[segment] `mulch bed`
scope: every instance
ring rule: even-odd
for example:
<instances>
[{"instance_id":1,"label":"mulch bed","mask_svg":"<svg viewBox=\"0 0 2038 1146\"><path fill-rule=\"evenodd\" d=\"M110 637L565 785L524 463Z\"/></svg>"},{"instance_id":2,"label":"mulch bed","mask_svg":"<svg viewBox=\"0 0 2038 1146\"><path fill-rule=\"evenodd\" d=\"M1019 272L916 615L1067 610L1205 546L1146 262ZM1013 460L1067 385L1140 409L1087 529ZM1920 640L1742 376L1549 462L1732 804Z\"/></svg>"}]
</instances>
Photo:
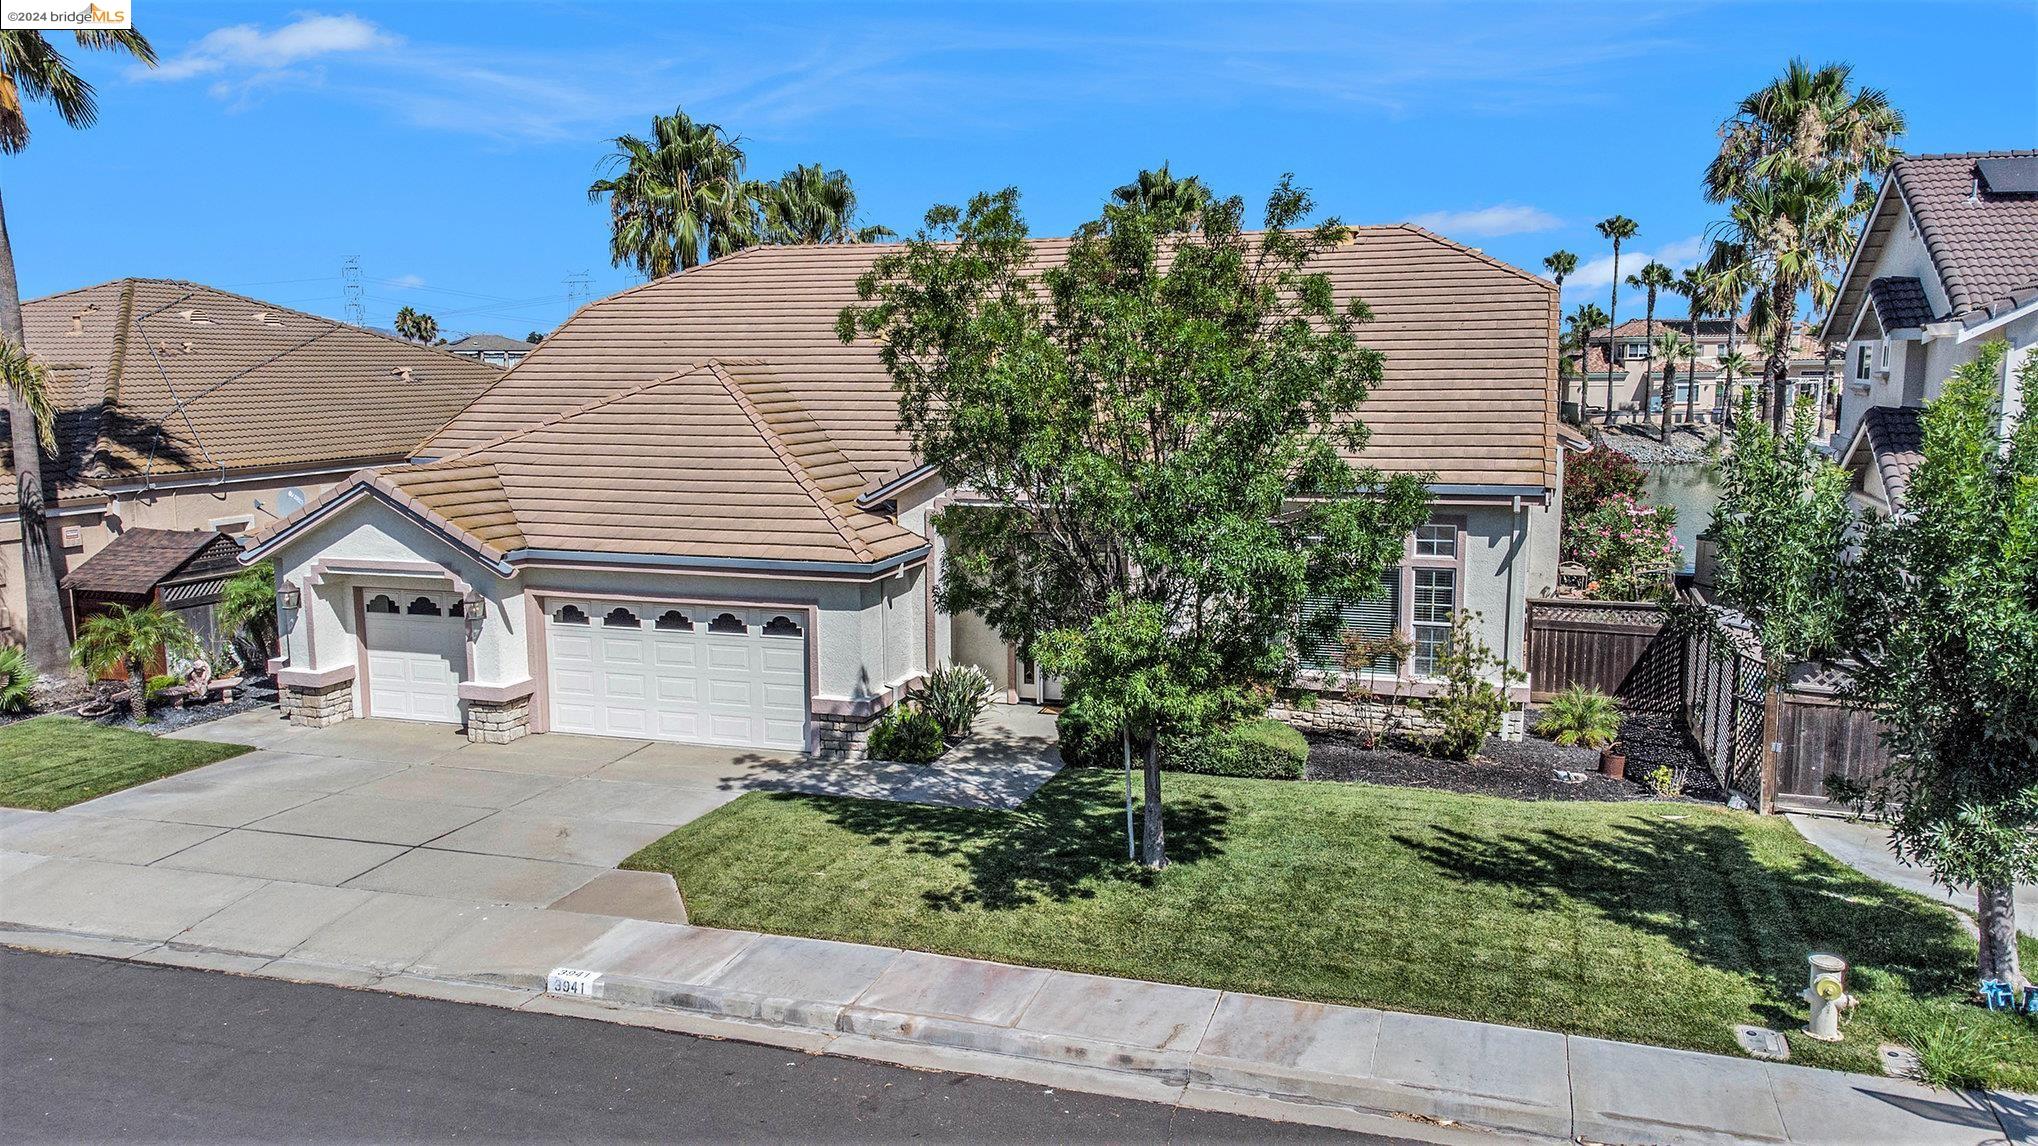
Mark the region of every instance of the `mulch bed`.
<instances>
[{"instance_id":1,"label":"mulch bed","mask_svg":"<svg viewBox=\"0 0 2038 1146\"><path fill-rule=\"evenodd\" d=\"M1332 733L1308 733L1310 747L1305 779L1358 782L1529 800L1627 801L1661 799L1641 780L1660 764L1687 770L1682 798L1717 803L1726 798L1693 754L1674 718L1667 714L1637 713L1624 716L1621 739L1628 749L1627 778L1617 780L1600 773L1598 750L1563 746L1531 735L1516 743L1490 737L1475 760L1463 762L1428 756L1411 744L1391 741L1366 750L1352 736ZM1559 770L1586 774L1581 783L1560 782L1554 774Z\"/></svg>"},{"instance_id":2,"label":"mulch bed","mask_svg":"<svg viewBox=\"0 0 2038 1146\"><path fill-rule=\"evenodd\" d=\"M134 722L124 702L113 712L90 720L102 726L123 728L157 735L213 721L224 717L276 705L278 694L274 678L266 675L247 678L236 691L236 699L230 703L217 702L177 708L163 702L151 707L149 724L139 725ZM48 714L42 710L0 717L0 725ZM77 715L77 703L48 711L68 715Z\"/></svg>"}]
</instances>

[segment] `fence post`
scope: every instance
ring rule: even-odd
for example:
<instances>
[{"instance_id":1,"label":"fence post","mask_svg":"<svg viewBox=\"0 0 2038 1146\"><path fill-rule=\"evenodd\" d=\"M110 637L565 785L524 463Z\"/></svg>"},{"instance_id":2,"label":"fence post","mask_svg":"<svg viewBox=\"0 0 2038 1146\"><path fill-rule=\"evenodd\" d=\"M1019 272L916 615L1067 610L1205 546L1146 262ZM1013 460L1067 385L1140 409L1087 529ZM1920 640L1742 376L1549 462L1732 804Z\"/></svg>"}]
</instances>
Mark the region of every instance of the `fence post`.
<instances>
[{"instance_id":1,"label":"fence post","mask_svg":"<svg viewBox=\"0 0 2038 1146\"><path fill-rule=\"evenodd\" d=\"M1781 686L1765 679L1762 694L1763 703L1762 740L1760 759L1759 811L1764 815L1775 812L1775 796L1777 792L1783 691Z\"/></svg>"}]
</instances>

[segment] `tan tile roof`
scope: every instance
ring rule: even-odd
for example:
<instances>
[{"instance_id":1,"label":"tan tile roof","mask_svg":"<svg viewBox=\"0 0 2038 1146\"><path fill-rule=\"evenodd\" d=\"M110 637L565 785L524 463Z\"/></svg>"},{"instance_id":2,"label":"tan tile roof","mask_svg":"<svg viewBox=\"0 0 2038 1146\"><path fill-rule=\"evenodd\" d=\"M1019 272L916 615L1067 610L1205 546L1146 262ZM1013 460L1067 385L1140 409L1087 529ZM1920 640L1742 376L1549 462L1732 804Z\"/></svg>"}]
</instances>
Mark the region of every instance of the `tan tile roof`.
<instances>
[{"instance_id":1,"label":"tan tile roof","mask_svg":"<svg viewBox=\"0 0 2038 1146\"><path fill-rule=\"evenodd\" d=\"M739 359L768 362L774 388L754 399L761 413L807 424L869 485L896 475L913 462L908 441L896 428L896 397L872 342L841 343L834 332L837 313L855 299L855 280L885 248L873 244L754 248L587 305L433 438L422 453L442 456L466 450L589 402L680 373L692 364ZM1386 381L1359 411L1374 433L1362 460L1389 471L1433 471L1444 485L1554 485L1557 299L1551 283L1412 226L1357 227L1350 242L1318 259L1341 298L1361 297L1375 313L1361 340L1385 355ZM1033 245L1041 263L1061 258L1068 241L1048 238ZM599 455L579 464L597 472L607 465Z\"/></svg>"},{"instance_id":2,"label":"tan tile roof","mask_svg":"<svg viewBox=\"0 0 2038 1146\"><path fill-rule=\"evenodd\" d=\"M51 492L70 500L91 494L90 484L179 474L312 468L406 460L418 444L500 376L499 369L334 321L198 284L167 280L125 279L28 301L23 307L27 345L59 380L61 442ZM13 504L12 479L0 494L0 504Z\"/></svg>"},{"instance_id":3,"label":"tan tile roof","mask_svg":"<svg viewBox=\"0 0 2038 1146\"><path fill-rule=\"evenodd\" d=\"M361 474L350 486L367 482L461 535L496 561L523 549L759 561L819 561L867 565L921 548L925 539L855 504L865 479L799 403L772 367L751 359L704 364L612 394L442 460ZM325 505L325 499L270 529L266 539Z\"/></svg>"}]
</instances>

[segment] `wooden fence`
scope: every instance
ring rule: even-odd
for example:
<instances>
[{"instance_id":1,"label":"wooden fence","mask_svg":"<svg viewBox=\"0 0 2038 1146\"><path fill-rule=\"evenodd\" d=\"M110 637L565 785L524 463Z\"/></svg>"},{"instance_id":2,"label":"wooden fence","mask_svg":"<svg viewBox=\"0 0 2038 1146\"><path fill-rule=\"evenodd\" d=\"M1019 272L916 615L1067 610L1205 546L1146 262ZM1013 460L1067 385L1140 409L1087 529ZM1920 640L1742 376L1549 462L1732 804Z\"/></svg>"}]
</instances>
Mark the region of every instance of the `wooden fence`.
<instances>
[{"instance_id":1,"label":"wooden fence","mask_svg":"<svg viewBox=\"0 0 2038 1146\"><path fill-rule=\"evenodd\" d=\"M1533 701L1542 701L1574 683L1616 695L1629 710L1676 713L1695 751L1721 784L1759 808L1820 806L1828 802L1827 777L1866 781L1880 774L1888 762L1879 727L1869 714L1843 705L1831 678L1803 673L1783 690L1767 685L1760 650L1750 635L1727 626L1699 626L1688 632L1671 625L1667 614L1655 604L1542 599L1529 602L1527 658Z\"/></svg>"}]
</instances>

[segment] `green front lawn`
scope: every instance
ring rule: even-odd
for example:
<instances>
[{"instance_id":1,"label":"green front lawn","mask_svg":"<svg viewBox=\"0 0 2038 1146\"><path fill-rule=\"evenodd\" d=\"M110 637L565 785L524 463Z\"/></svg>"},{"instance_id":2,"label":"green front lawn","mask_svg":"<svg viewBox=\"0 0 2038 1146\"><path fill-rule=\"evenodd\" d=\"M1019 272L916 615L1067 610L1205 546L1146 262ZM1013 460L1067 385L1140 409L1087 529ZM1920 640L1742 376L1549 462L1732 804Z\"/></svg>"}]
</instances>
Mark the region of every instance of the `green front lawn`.
<instances>
[{"instance_id":1,"label":"green front lawn","mask_svg":"<svg viewBox=\"0 0 2038 1146\"><path fill-rule=\"evenodd\" d=\"M1112 771L1065 770L1016 812L967 811L829 797L751 793L650 845L622 866L674 874L695 923L899 946L1042 966L1468 1018L1736 1054L1731 1025L1746 1022L1794 1032L1803 1024L1807 952L1831 949L1855 963L1852 988L1865 998L1838 1047L1794 1037L1795 1061L1873 1072L1878 1041L1984 1041L1982 1078L2013 1089L2038 1089L2038 1037L2026 1023L1963 1005L1975 949L1949 911L1828 861L1782 820L1687 805L1527 802L1359 785L1166 776L1170 868L1154 877L1126 865L1122 779Z\"/></svg>"},{"instance_id":2,"label":"green front lawn","mask_svg":"<svg viewBox=\"0 0 2038 1146\"><path fill-rule=\"evenodd\" d=\"M64 716L45 716L0 727L0 806L50 811L251 751L247 746L200 741L164 739L124 729L107 727Z\"/></svg>"}]
</instances>

